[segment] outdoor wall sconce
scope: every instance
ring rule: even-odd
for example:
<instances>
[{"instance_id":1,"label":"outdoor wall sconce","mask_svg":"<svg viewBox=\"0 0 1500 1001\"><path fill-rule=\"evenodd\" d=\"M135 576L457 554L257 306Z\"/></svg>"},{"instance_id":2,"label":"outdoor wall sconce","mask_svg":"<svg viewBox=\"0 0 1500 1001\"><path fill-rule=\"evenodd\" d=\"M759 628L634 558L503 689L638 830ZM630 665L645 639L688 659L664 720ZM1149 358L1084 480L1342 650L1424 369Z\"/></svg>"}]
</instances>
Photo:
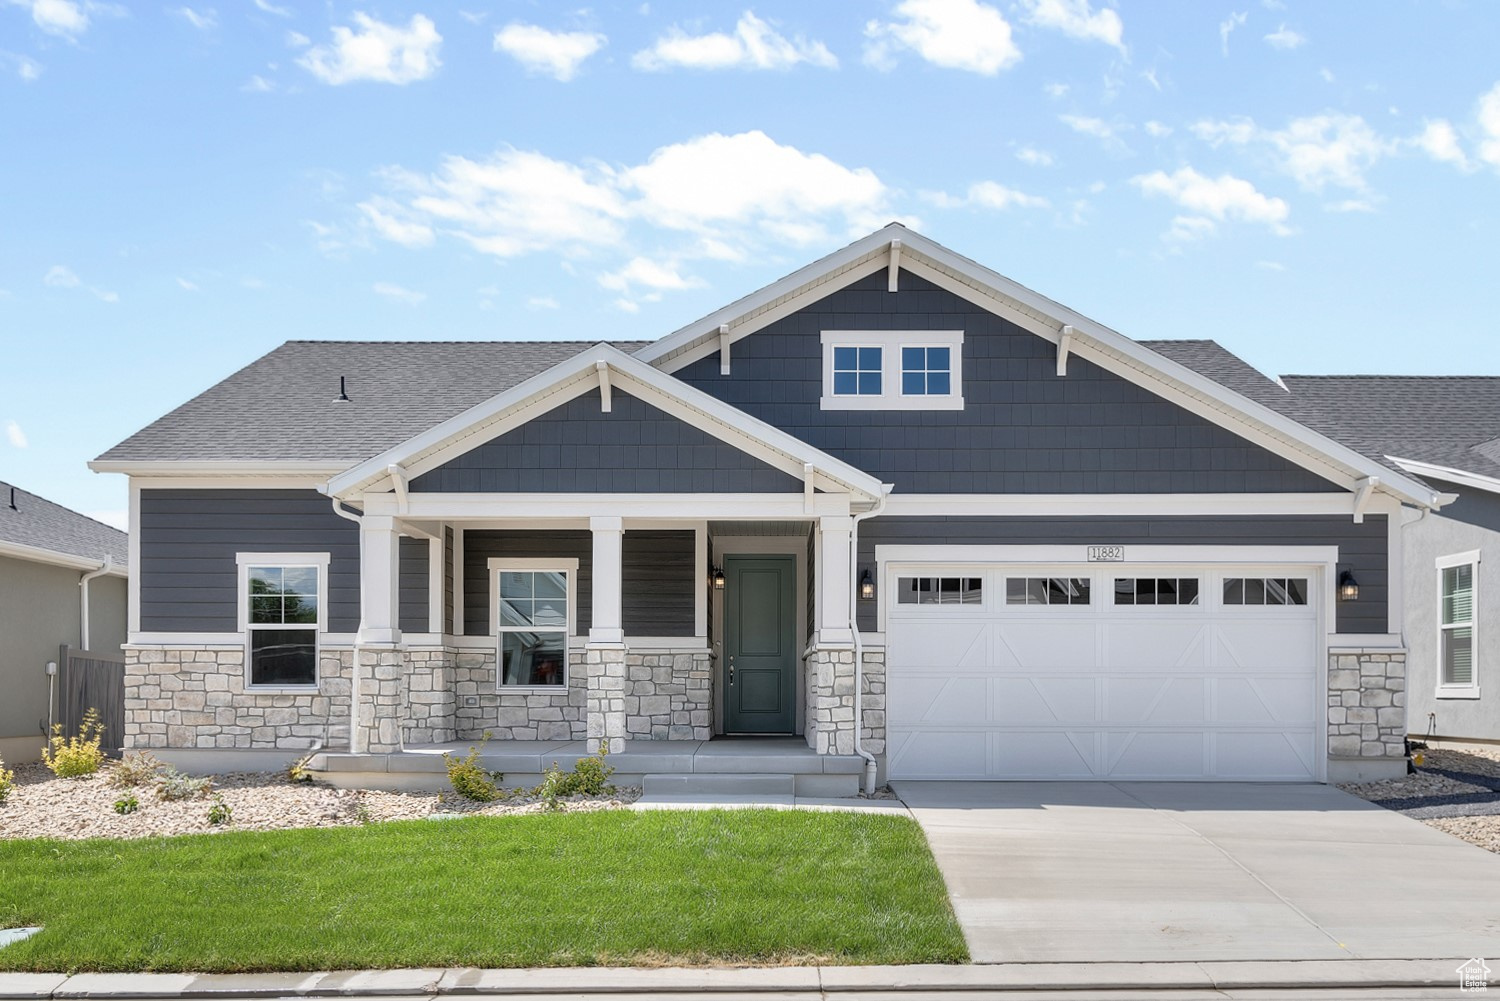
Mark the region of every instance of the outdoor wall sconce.
<instances>
[{"instance_id":1,"label":"outdoor wall sconce","mask_svg":"<svg viewBox=\"0 0 1500 1001\"><path fill-rule=\"evenodd\" d=\"M1359 585L1349 570L1344 570L1340 575L1338 582L1338 597L1340 601L1356 601L1359 596Z\"/></svg>"},{"instance_id":2,"label":"outdoor wall sconce","mask_svg":"<svg viewBox=\"0 0 1500 1001\"><path fill-rule=\"evenodd\" d=\"M726 585L726 579L725 574L722 568L717 566L713 568L711 576L712 587L716 590L724 590Z\"/></svg>"},{"instance_id":3,"label":"outdoor wall sconce","mask_svg":"<svg viewBox=\"0 0 1500 1001\"><path fill-rule=\"evenodd\" d=\"M861 600L872 600L875 596L875 585L870 571L866 569L861 578L859 584L859 596Z\"/></svg>"}]
</instances>

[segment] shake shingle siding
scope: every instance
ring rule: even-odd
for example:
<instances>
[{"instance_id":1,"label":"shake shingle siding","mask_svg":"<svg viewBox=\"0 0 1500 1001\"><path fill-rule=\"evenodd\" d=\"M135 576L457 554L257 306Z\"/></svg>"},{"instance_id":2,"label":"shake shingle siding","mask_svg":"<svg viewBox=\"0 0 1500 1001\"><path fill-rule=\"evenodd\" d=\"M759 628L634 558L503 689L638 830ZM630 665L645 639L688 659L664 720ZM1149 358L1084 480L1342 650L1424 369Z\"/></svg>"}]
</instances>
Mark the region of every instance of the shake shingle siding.
<instances>
[{"instance_id":1,"label":"shake shingle siding","mask_svg":"<svg viewBox=\"0 0 1500 1001\"><path fill-rule=\"evenodd\" d=\"M141 628L148 632L231 632L238 629L236 554L243 552L330 553L326 624L330 632L353 632L359 625L359 540L356 525L334 514L326 497L309 490L221 489L145 489L141 491L141 567Z\"/></svg>"},{"instance_id":2,"label":"shake shingle siding","mask_svg":"<svg viewBox=\"0 0 1500 1001\"><path fill-rule=\"evenodd\" d=\"M722 376L717 352L676 372L678 378L892 484L902 493L1211 493L1324 491L1338 489L1322 478L1078 357L1070 359L1067 377L1055 376L1056 348L1047 341L904 271L899 293L888 293L884 271L859 281L733 344L731 375ZM963 330L963 411L823 411L818 407L822 391L822 330Z\"/></svg>"},{"instance_id":3,"label":"shake shingle siding","mask_svg":"<svg viewBox=\"0 0 1500 1001\"><path fill-rule=\"evenodd\" d=\"M1363 524L1355 524L1350 516L1308 516L1135 518L1127 517L1056 518L1028 517L880 517L861 524L858 542L860 570L876 567L876 547L882 545L1056 545L1121 544L1134 545L1233 546L1338 546L1340 567L1350 568L1360 586L1358 601L1337 603L1337 633L1386 633L1388 582L1387 529L1385 516L1367 516ZM877 628L875 603L859 602L860 628L873 631Z\"/></svg>"},{"instance_id":4,"label":"shake shingle siding","mask_svg":"<svg viewBox=\"0 0 1500 1001\"><path fill-rule=\"evenodd\" d=\"M412 480L411 489L418 492L801 492L800 481L618 389L612 395L612 412L602 413L599 392L592 391L479 446L441 466Z\"/></svg>"},{"instance_id":5,"label":"shake shingle siding","mask_svg":"<svg viewBox=\"0 0 1500 1001\"><path fill-rule=\"evenodd\" d=\"M399 628L404 632L429 633L429 606L428 601L429 575L429 542L425 539L402 537L400 541L399 584Z\"/></svg>"}]
</instances>

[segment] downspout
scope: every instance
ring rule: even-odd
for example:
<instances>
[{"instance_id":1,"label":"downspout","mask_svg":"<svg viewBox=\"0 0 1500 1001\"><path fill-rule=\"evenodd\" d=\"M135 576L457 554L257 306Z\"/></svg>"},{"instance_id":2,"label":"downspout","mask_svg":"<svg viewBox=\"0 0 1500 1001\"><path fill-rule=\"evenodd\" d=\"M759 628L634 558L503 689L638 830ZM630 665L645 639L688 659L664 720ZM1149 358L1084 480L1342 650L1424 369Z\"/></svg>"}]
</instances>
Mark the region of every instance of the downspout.
<instances>
[{"instance_id":1,"label":"downspout","mask_svg":"<svg viewBox=\"0 0 1500 1001\"><path fill-rule=\"evenodd\" d=\"M877 765L875 758L862 744L863 717L862 712L863 668L863 645L857 620L858 598L858 530L860 521L880 515L886 506L891 485L883 485L882 493L873 507L869 511L853 516L850 537L850 578L851 585L849 622L854 641L854 750L865 761L864 786L866 795L873 795L876 787Z\"/></svg>"},{"instance_id":2,"label":"downspout","mask_svg":"<svg viewBox=\"0 0 1500 1001\"><path fill-rule=\"evenodd\" d=\"M113 568L112 557L106 555L100 567L95 570L84 574L79 581L80 591L80 638L81 648L85 651L90 650L89 597L89 584L93 579L109 573Z\"/></svg>"}]
</instances>

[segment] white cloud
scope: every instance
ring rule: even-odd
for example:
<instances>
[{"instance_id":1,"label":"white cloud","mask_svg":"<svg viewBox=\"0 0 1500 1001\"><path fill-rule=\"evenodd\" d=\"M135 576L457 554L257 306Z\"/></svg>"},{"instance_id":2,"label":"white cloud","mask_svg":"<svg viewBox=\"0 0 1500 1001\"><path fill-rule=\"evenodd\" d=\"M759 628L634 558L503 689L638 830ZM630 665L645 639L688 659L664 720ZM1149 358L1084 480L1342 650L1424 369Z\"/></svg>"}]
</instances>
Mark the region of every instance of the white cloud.
<instances>
[{"instance_id":1,"label":"white cloud","mask_svg":"<svg viewBox=\"0 0 1500 1001\"><path fill-rule=\"evenodd\" d=\"M1500 83L1498 83L1479 100L1477 118L1482 137L1477 153L1479 159L1494 167L1500 168Z\"/></svg>"},{"instance_id":2,"label":"white cloud","mask_svg":"<svg viewBox=\"0 0 1500 1001\"><path fill-rule=\"evenodd\" d=\"M269 80L259 75L253 75L250 79L240 86L240 90L244 92L255 93L268 93L275 90L275 85Z\"/></svg>"},{"instance_id":3,"label":"white cloud","mask_svg":"<svg viewBox=\"0 0 1500 1001\"><path fill-rule=\"evenodd\" d=\"M288 8L276 5L271 3L266 0L253 0L255 6L263 12L275 15L279 17L290 18L293 16L293 11Z\"/></svg>"},{"instance_id":4,"label":"white cloud","mask_svg":"<svg viewBox=\"0 0 1500 1001\"><path fill-rule=\"evenodd\" d=\"M1381 159L1395 151L1398 145L1378 135L1361 116L1333 112L1291 120L1283 130L1270 130L1259 127L1250 118L1225 121L1200 121L1191 127L1195 135L1213 145L1257 145L1268 150L1275 167L1293 178L1306 190L1320 192L1328 185L1361 192L1367 189L1364 172Z\"/></svg>"},{"instance_id":5,"label":"white cloud","mask_svg":"<svg viewBox=\"0 0 1500 1001\"><path fill-rule=\"evenodd\" d=\"M1347 199L1324 205L1325 210L1338 213L1371 213L1375 211L1375 205L1372 200L1361 198Z\"/></svg>"},{"instance_id":6,"label":"white cloud","mask_svg":"<svg viewBox=\"0 0 1500 1001\"><path fill-rule=\"evenodd\" d=\"M1277 272L1282 272L1286 271L1286 266L1280 262L1269 260L1260 260L1255 263L1255 267L1262 270Z\"/></svg>"},{"instance_id":7,"label":"white cloud","mask_svg":"<svg viewBox=\"0 0 1500 1001\"><path fill-rule=\"evenodd\" d=\"M418 306L427 299L427 294L418 291L414 291L392 283L384 282L376 282L372 287L372 291L383 297L412 306Z\"/></svg>"},{"instance_id":8,"label":"white cloud","mask_svg":"<svg viewBox=\"0 0 1500 1001\"><path fill-rule=\"evenodd\" d=\"M1221 49L1224 56L1229 56L1229 43L1230 35L1239 27L1245 25L1249 12L1232 12L1227 19L1221 22L1219 26L1219 32L1221 40Z\"/></svg>"},{"instance_id":9,"label":"white cloud","mask_svg":"<svg viewBox=\"0 0 1500 1001\"><path fill-rule=\"evenodd\" d=\"M1026 145L1016 152L1016 158L1022 162L1034 166L1051 166L1055 161L1053 155L1049 152L1037 149Z\"/></svg>"},{"instance_id":10,"label":"white cloud","mask_svg":"<svg viewBox=\"0 0 1500 1001\"><path fill-rule=\"evenodd\" d=\"M1163 239L1176 243L1186 243L1202 239L1217 232L1217 224L1211 219L1199 216L1180 216L1174 216L1168 229L1163 235Z\"/></svg>"},{"instance_id":11,"label":"white cloud","mask_svg":"<svg viewBox=\"0 0 1500 1001\"><path fill-rule=\"evenodd\" d=\"M1144 129L1148 135L1154 138L1164 138L1170 136L1173 132L1172 128L1158 121L1152 120L1145 123Z\"/></svg>"},{"instance_id":12,"label":"white cloud","mask_svg":"<svg viewBox=\"0 0 1500 1001\"><path fill-rule=\"evenodd\" d=\"M1213 232L1218 222L1243 222L1265 225L1280 236L1291 232L1286 223L1290 208L1284 200L1261 193L1249 181L1226 174L1211 179L1190 167L1183 167L1170 175L1161 170L1131 178L1131 182L1146 196L1159 196L1167 198L1195 215L1174 217L1168 238L1180 240L1196 239Z\"/></svg>"},{"instance_id":13,"label":"white cloud","mask_svg":"<svg viewBox=\"0 0 1500 1001\"><path fill-rule=\"evenodd\" d=\"M888 22L873 20L866 24L865 62L877 68L888 69L894 67L896 51L909 49L934 65L992 76L1018 63L1023 56L1012 38L1012 28L997 8L974 0L902 0L894 10L899 19Z\"/></svg>"},{"instance_id":14,"label":"white cloud","mask_svg":"<svg viewBox=\"0 0 1500 1001\"><path fill-rule=\"evenodd\" d=\"M682 275L674 263L654 261L640 256L632 258L623 268L599 276L598 281L602 287L616 291L627 292L635 289L666 290L683 290L701 285L700 280Z\"/></svg>"},{"instance_id":15,"label":"white cloud","mask_svg":"<svg viewBox=\"0 0 1500 1001\"><path fill-rule=\"evenodd\" d=\"M922 192L922 198L941 208L980 207L1003 211L1013 208L1045 208L1050 205L1045 197L1034 196L992 181L982 181L971 185L963 196L955 196L942 192Z\"/></svg>"},{"instance_id":16,"label":"white cloud","mask_svg":"<svg viewBox=\"0 0 1500 1001\"><path fill-rule=\"evenodd\" d=\"M75 39L89 28L91 21L88 5L70 0L10 0L11 4L29 9L33 21L43 32L70 39Z\"/></svg>"},{"instance_id":17,"label":"white cloud","mask_svg":"<svg viewBox=\"0 0 1500 1001\"><path fill-rule=\"evenodd\" d=\"M35 60L27 56L0 50L0 68L8 68L14 71L19 78L25 82L30 83L39 79L43 69L42 65Z\"/></svg>"},{"instance_id":18,"label":"white cloud","mask_svg":"<svg viewBox=\"0 0 1500 1001\"><path fill-rule=\"evenodd\" d=\"M1054 99L1060 99L1068 94L1070 89L1068 84L1054 82L1044 85L1044 92L1050 97Z\"/></svg>"},{"instance_id":19,"label":"white cloud","mask_svg":"<svg viewBox=\"0 0 1500 1001\"><path fill-rule=\"evenodd\" d=\"M1132 129L1128 124L1108 122L1097 117L1072 114L1059 115L1059 120L1074 132L1100 140L1107 150L1117 153L1129 152L1121 134Z\"/></svg>"},{"instance_id":20,"label":"white cloud","mask_svg":"<svg viewBox=\"0 0 1500 1001\"><path fill-rule=\"evenodd\" d=\"M54 265L45 273L43 280L45 284L51 287L68 288L78 287L82 282L74 271L64 265Z\"/></svg>"},{"instance_id":21,"label":"white cloud","mask_svg":"<svg viewBox=\"0 0 1500 1001\"><path fill-rule=\"evenodd\" d=\"M195 292L200 291L200 286L194 282L179 276L175 280L179 287L186 291Z\"/></svg>"},{"instance_id":22,"label":"white cloud","mask_svg":"<svg viewBox=\"0 0 1500 1001\"><path fill-rule=\"evenodd\" d=\"M85 512L86 516L122 531L129 531L129 512L125 509L111 509L107 510L97 510Z\"/></svg>"},{"instance_id":23,"label":"white cloud","mask_svg":"<svg viewBox=\"0 0 1500 1001\"><path fill-rule=\"evenodd\" d=\"M398 204L388 199L377 198L359 204L358 207L371 227L384 239L412 248L429 246L435 241L435 235L432 226L406 218L406 211Z\"/></svg>"},{"instance_id":24,"label":"white cloud","mask_svg":"<svg viewBox=\"0 0 1500 1001\"><path fill-rule=\"evenodd\" d=\"M285 33L284 40L285 45L289 48L304 48L311 45L311 39L306 35L300 32L293 30L289 30Z\"/></svg>"},{"instance_id":25,"label":"white cloud","mask_svg":"<svg viewBox=\"0 0 1500 1001\"><path fill-rule=\"evenodd\" d=\"M15 420L6 420L5 425L5 436L10 445L18 449L24 449L28 447L29 442L23 430Z\"/></svg>"},{"instance_id":26,"label":"white cloud","mask_svg":"<svg viewBox=\"0 0 1500 1001\"><path fill-rule=\"evenodd\" d=\"M1460 145L1457 132L1453 125L1444 119L1425 122L1423 131L1411 140L1413 145L1435 161L1451 164L1464 172L1474 168Z\"/></svg>"},{"instance_id":27,"label":"white cloud","mask_svg":"<svg viewBox=\"0 0 1500 1001\"><path fill-rule=\"evenodd\" d=\"M352 18L356 27L334 26L332 43L314 47L305 53L297 62L326 84L336 85L365 80L398 84L406 84L431 77L441 65L438 54L442 39L431 20L420 14L414 15L405 28L379 21L363 13L355 13Z\"/></svg>"},{"instance_id":28,"label":"white cloud","mask_svg":"<svg viewBox=\"0 0 1500 1001\"><path fill-rule=\"evenodd\" d=\"M1335 82L1335 76L1331 70L1325 67L1319 70L1319 74L1325 83L1331 84Z\"/></svg>"},{"instance_id":29,"label":"white cloud","mask_svg":"<svg viewBox=\"0 0 1500 1001\"><path fill-rule=\"evenodd\" d=\"M181 17L197 30L204 31L211 30L217 26L217 19L216 12L211 9L196 10L190 7L185 6L174 9L170 12Z\"/></svg>"},{"instance_id":30,"label":"white cloud","mask_svg":"<svg viewBox=\"0 0 1500 1001\"><path fill-rule=\"evenodd\" d=\"M518 61L531 73L543 74L565 82L573 78L584 61L604 47L607 42L605 35L591 32L554 32L540 26L513 23L506 26L495 34L493 43L495 51L504 52Z\"/></svg>"},{"instance_id":31,"label":"white cloud","mask_svg":"<svg viewBox=\"0 0 1500 1001\"><path fill-rule=\"evenodd\" d=\"M779 33L767 22L746 11L740 16L732 35L721 32L693 35L674 25L648 48L638 52L632 58L632 64L637 70L657 71L671 68L785 70L802 63L825 68L837 68L838 60L821 41L810 41L800 35L790 38Z\"/></svg>"},{"instance_id":32,"label":"white cloud","mask_svg":"<svg viewBox=\"0 0 1500 1001\"><path fill-rule=\"evenodd\" d=\"M1023 0L1024 20L1030 25L1057 30L1072 38L1084 41L1098 41L1124 52L1125 48L1122 40L1123 24L1117 12L1109 8L1094 11L1087 0Z\"/></svg>"},{"instance_id":33,"label":"white cloud","mask_svg":"<svg viewBox=\"0 0 1500 1001\"><path fill-rule=\"evenodd\" d=\"M560 304L555 298L548 296L533 296L526 300L527 307L534 310L554 310L560 308Z\"/></svg>"},{"instance_id":34,"label":"white cloud","mask_svg":"<svg viewBox=\"0 0 1500 1001\"><path fill-rule=\"evenodd\" d=\"M1305 36L1290 28L1284 23L1279 26L1277 31L1264 36L1264 41L1274 48L1284 51L1293 50L1305 44L1307 40Z\"/></svg>"}]
</instances>

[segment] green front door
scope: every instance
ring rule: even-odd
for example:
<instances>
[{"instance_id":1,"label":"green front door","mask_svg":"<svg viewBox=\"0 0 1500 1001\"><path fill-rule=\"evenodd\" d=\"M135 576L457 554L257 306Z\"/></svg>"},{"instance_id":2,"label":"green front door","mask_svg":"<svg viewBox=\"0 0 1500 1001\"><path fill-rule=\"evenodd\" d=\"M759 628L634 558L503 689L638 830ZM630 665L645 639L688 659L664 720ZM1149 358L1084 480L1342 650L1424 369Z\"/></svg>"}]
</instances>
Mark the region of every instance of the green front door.
<instances>
[{"instance_id":1,"label":"green front door","mask_svg":"<svg viewBox=\"0 0 1500 1001\"><path fill-rule=\"evenodd\" d=\"M729 734L794 734L796 698L795 690L796 636L794 609L795 583L795 556L729 556L725 558L725 662L723 667L726 690L725 732Z\"/></svg>"}]
</instances>

